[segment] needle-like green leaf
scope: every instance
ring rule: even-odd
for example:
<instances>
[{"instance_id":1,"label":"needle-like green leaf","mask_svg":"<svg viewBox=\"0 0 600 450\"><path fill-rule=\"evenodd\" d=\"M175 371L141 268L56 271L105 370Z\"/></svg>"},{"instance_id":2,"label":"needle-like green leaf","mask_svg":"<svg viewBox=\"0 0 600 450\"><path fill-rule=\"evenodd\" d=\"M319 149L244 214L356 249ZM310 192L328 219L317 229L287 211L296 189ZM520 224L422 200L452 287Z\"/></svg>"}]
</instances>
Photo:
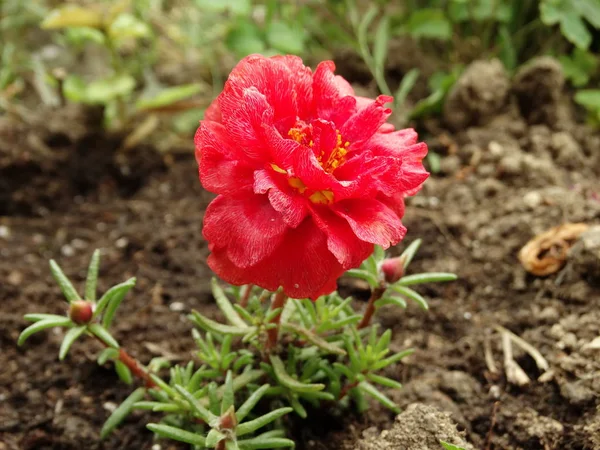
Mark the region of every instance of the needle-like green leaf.
<instances>
[{"instance_id":1,"label":"needle-like green leaf","mask_svg":"<svg viewBox=\"0 0 600 450\"><path fill-rule=\"evenodd\" d=\"M195 397L182 386L177 385L175 388L178 393L189 403L195 413L203 420L208 424L210 424L218 420L218 416L215 415L208 410L203 406L200 403Z\"/></svg>"},{"instance_id":2,"label":"needle-like green leaf","mask_svg":"<svg viewBox=\"0 0 600 450\"><path fill-rule=\"evenodd\" d=\"M230 301L219 284L216 278L213 278L211 282L212 290L213 295L218 306L221 310L227 319L233 326L243 328L249 326L240 316L233 307L232 303Z\"/></svg>"},{"instance_id":3,"label":"needle-like green leaf","mask_svg":"<svg viewBox=\"0 0 600 450\"><path fill-rule=\"evenodd\" d=\"M422 309L427 310L430 308L425 298L415 291L407 287L395 284L397 285L392 285L392 289L402 295L416 302Z\"/></svg>"},{"instance_id":4,"label":"needle-like green leaf","mask_svg":"<svg viewBox=\"0 0 600 450\"><path fill-rule=\"evenodd\" d=\"M412 275L408 275L401 278L395 285L404 286L416 284L439 282L453 281L458 278L456 274L450 273L435 273L425 273Z\"/></svg>"},{"instance_id":5,"label":"needle-like green leaf","mask_svg":"<svg viewBox=\"0 0 600 450\"><path fill-rule=\"evenodd\" d=\"M96 336L103 342L107 345L114 348L118 349L119 345L115 338L101 325L97 323L93 323L88 326L89 331Z\"/></svg>"},{"instance_id":6,"label":"needle-like green leaf","mask_svg":"<svg viewBox=\"0 0 600 450\"><path fill-rule=\"evenodd\" d=\"M129 395L113 412L104 424L100 434L102 440L109 435L127 416L131 412L133 405L144 397L146 390L145 388L138 388Z\"/></svg>"},{"instance_id":7,"label":"needle-like green leaf","mask_svg":"<svg viewBox=\"0 0 600 450\"><path fill-rule=\"evenodd\" d=\"M240 424L244 419L251 411L254 407L260 400L266 391L270 386L269 384L264 384L250 395L246 401L240 406L236 412L236 419Z\"/></svg>"},{"instance_id":8,"label":"needle-like green leaf","mask_svg":"<svg viewBox=\"0 0 600 450\"><path fill-rule=\"evenodd\" d=\"M114 286L107 290L97 303L94 312L93 317L95 318L99 316L104 310L112 301L114 296L121 295L121 300L127 292L135 285L136 280L135 278L131 278L124 282Z\"/></svg>"},{"instance_id":9,"label":"needle-like green leaf","mask_svg":"<svg viewBox=\"0 0 600 450\"><path fill-rule=\"evenodd\" d=\"M285 369L283 361L277 355L270 355L270 361L274 370L275 375L280 383L285 387L295 392L311 392L320 391L325 388L325 384L309 384L300 382L289 375Z\"/></svg>"},{"instance_id":10,"label":"needle-like green leaf","mask_svg":"<svg viewBox=\"0 0 600 450\"><path fill-rule=\"evenodd\" d=\"M255 419L241 424L237 426L236 431L236 436L241 436L255 431L258 429L263 427L286 414L293 411L293 409L289 407L285 407L283 408L279 408L268 413Z\"/></svg>"},{"instance_id":11,"label":"needle-like green leaf","mask_svg":"<svg viewBox=\"0 0 600 450\"><path fill-rule=\"evenodd\" d=\"M96 292L98 276L99 268L100 255L100 251L96 249L93 254L89 264L86 281L85 288L85 298L86 300L95 302L96 298Z\"/></svg>"},{"instance_id":12,"label":"needle-like green leaf","mask_svg":"<svg viewBox=\"0 0 600 450\"><path fill-rule=\"evenodd\" d=\"M346 351L339 347L335 345L328 342L309 330L292 323L287 323L282 325L285 330L294 332L305 338L309 342L318 347L322 350L328 353L336 354L341 356L346 355Z\"/></svg>"},{"instance_id":13,"label":"needle-like green leaf","mask_svg":"<svg viewBox=\"0 0 600 450\"><path fill-rule=\"evenodd\" d=\"M151 431L162 437L190 444L203 448L206 446L206 441L204 437L194 433L172 426L161 424L149 423L151 424L147 424L147 428Z\"/></svg>"},{"instance_id":14,"label":"needle-like green leaf","mask_svg":"<svg viewBox=\"0 0 600 450\"><path fill-rule=\"evenodd\" d=\"M86 330L88 326L82 325L84 326L79 326L72 328L66 333L61 345L59 352L59 360L63 361L72 345Z\"/></svg>"},{"instance_id":15,"label":"needle-like green leaf","mask_svg":"<svg viewBox=\"0 0 600 450\"><path fill-rule=\"evenodd\" d=\"M49 328L70 326L74 324L68 317L58 316L60 318L52 319L47 319L36 322L23 330L18 338L17 345L20 346L32 335L38 332Z\"/></svg>"},{"instance_id":16,"label":"needle-like green leaf","mask_svg":"<svg viewBox=\"0 0 600 450\"><path fill-rule=\"evenodd\" d=\"M79 300L80 297L76 290L69 279L66 276L56 261L52 259L49 264L51 272L53 276L60 288L64 295L66 299L69 303L75 300Z\"/></svg>"}]
</instances>

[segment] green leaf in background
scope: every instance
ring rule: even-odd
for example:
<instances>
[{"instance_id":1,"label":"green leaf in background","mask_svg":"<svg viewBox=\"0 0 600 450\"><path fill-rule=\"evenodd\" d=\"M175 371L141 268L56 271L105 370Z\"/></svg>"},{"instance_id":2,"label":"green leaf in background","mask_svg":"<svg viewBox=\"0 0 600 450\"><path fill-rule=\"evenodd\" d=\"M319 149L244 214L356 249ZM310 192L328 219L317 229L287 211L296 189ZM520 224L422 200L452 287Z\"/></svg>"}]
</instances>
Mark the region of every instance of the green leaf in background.
<instances>
[{"instance_id":1,"label":"green leaf in background","mask_svg":"<svg viewBox=\"0 0 600 450\"><path fill-rule=\"evenodd\" d=\"M451 24L445 15L442 9L426 8L425 9L415 10L410 16L406 25L406 30L412 37L419 38L449 40L452 35L452 28Z\"/></svg>"},{"instance_id":2,"label":"green leaf in background","mask_svg":"<svg viewBox=\"0 0 600 450\"><path fill-rule=\"evenodd\" d=\"M88 7L84 7L72 5L66 5L56 9L52 10L41 23L41 28L46 29L58 29L76 27L82 27L101 28L103 24L103 16L101 12L92 9Z\"/></svg>"},{"instance_id":3,"label":"green leaf in background","mask_svg":"<svg viewBox=\"0 0 600 450\"><path fill-rule=\"evenodd\" d=\"M252 10L252 0L194 0L194 2L197 7L206 11L221 13L229 11L235 15L242 16L250 14Z\"/></svg>"},{"instance_id":4,"label":"green leaf in background","mask_svg":"<svg viewBox=\"0 0 600 450\"><path fill-rule=\"evenodd\" d=\"M134 78L130 75L123 74L86 83L83 79L75 75L71 75L66 78L63 84L63 93L68 100L79 103L94 104L106 104L119 97L124 97L132 93L135 88L136 83Z\"/></svg>"},{"instance_id":5,"label":"green leaf in background","mask_svg":"<svg viewBox=\"0 0 600 450\"><path fill-rule=\"evenodd\" d=\"M545 25L550 26L558 24L561 18L561 12L556 2L546 0L541 2L540 3L539 8L540 12L540 16L541 20Z\"/></svg>"},{"instance_id":6,"label":"green leaf in background","mask_svg":"<svg viewBox=\"0 0 600 450\"><path fill-rule=\"evenodd\" d=\"M266 38L268 43L271 47L284 53L299 54L303 52L304 48L304 44L306 37L304 30L298 27L293 27L288 23L280 21L273 21L268 24L266 32Z\"/></svg>"},{"instance_id":7,"label":"green leaf in background","mask_svg":"<svg viewBox=\"0 0 600 450\"><path fill-rule=\"evenodd\" d=\"M583 106L591 113L597 114L596 120L600 120L600 89L587 89L585 90L580 90L575 94L574 98L575 102Z\"/></svg>"},{"instance_id":8,"label":"green leaf in background","mask_svg":"<svg viewBox=\"0 0 600 450\"><path fill-rule=\"evenodd\" d=\"M148 25L131 14L127 13L122 13L113 20L108 29L108 34L112 39L119 40L131 38L136 39L149 37L151 34L151 30Z\"/></svg>"},{"instance_id":9,"label":"green leaf in background","mask_svg":"<svg viewBox=\"0 0 600 450\"><path fill-rule=\"evenodd\" d=\"M571 81L574 86L581 87L587 85L590 79L594 74L598 67L599 62L597 56L590 52L577 48L575 48L571 55L572 56L560 55L558 58L562 66L566 78Z\"/></svg>"},{"instance_id":10,"label":"green leaf in background","mask_svg":"<svg viewBox=\"0 0 600 450\"><path fill-rule=\"evenodd\" d=\"M574 11L567 11L562 14L560 21L560 29L565 38L578 47L582 49L586 49L591 45L592 37L581 17Z\"/></svg>"},{"instance_id":11,"label":"green leaf in background","mask_svg":"<svg viewBox=\"0 0 600 450\"><path fill-rule=\"evenodd\" d=\"M373 49L373 57L376 70L383 72L388 49L388 44L390 32L390 23L389 19L386 15L380 22L376 30Z\"/></svg>"},{"instance_id":12,"label":"green leaf in background","mask_svg":"<svg viewBox=\"0 0 600 450\"><path fill-rule=\"evenodd\" d=\"M65 30L65 36L68 41L72 44L78 46L84 45L86 43L91 42L100 45L104 45L106 40L104 33L96 28L86 27L70 27Z\"/></svg>"},{"instance_id":13,"label":"green leaf in background","mask_svg":"<svg viewBox=\"0 0 600 450\"><path fill-rule=\"evenodd\" d=\"M228 49L234 52L237 56L242 57L254 53L262 53L266 48L260 29L254 24L252 22L240 20L231 27L225 39L225 43Z\"/></svg>"},{"instance_id":14,"label":"green leaf in background","mask_svg":"<svg viewBox=\"0 0 600 450\"><path fill-rule=\"evenodd\" d=\"M600 29L600 1L596 0L572 0L573 8L583 17L593 26L598 29Z\"/></svg>"},{"instance_id":15,"label":"green leaf in background","mask_svg":"<svg viewBox=\"0 0 600 450\"><path fill-rule=\"evenodd\" d=\"M165 107L186 99L195 95L202 91L202 84L195 83L171 87L162 90L152 97L139 99L136 103L136 109L141 110L160 108Z\"/></svg>"},{"instance_id":16,"label":"green leaf in background","mask_svg":"<svg viewBox=\"0 0 600 450\"><path fill-rule=\"evenodd\" d=\"M507 69L513 70L517 67L518 61L517 51L514 45L512 36L507 25L502 25L499 27L498 38L499 44L500 46L499 57L502 62Z\"/></svg>"},{"instance_id":17,"label":"green leaf in background","mask_svg":"<svg viewBox=\"0 0 600 450\"><path fill-rule=\"evenodd\" d=\"M512 12L511 5L507 2L500 0L451 0L448 5L447 9L450 20L455 23L459 23L472 21L477 22L495 22L506 23L510 21Z\"/></svg>"},{"instance_id":18,"label":"green leaf in background","mask_svg":"<svg viewBox=\"0 0 600 450\"><path fill-rule=\"evenodd\" d=\"M570 0L543 0L540 4L540 18L544 24L549 26L560 24L560 28L561 32L566 39L580 49L587 49L590 45L592 40L592 36L584 22L584 18L588 20L593 25L597 27L600 25L600 5L597 0L592 0L588 1L582 0L578 1Z\"/></svg>"}]
</instances>

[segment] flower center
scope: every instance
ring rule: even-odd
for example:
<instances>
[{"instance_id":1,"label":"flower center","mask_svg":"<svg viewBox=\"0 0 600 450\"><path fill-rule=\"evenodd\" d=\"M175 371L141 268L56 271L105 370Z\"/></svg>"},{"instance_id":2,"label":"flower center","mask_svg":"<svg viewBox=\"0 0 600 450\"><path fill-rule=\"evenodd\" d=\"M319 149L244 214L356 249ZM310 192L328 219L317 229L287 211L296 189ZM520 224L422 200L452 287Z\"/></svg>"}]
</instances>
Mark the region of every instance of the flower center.
<instances>
[{"instance_id":1,"label":"flower center","mask_svg":"<svg viewBox=\"0 0 600 450\"><path fill-rule=\"evenodd\" d=\"M316 157L325 172L332 174L335 170L346 162L346 157L350 143L343 141L340 131L336 129L336 142L333 149L321 149L319 154ZM288 136L295 141L312 149L314 146L313 133L313 129L312 125L302 122L298 122L296 127L292 128L288 132Z\"/></svg>"}]
</instances>

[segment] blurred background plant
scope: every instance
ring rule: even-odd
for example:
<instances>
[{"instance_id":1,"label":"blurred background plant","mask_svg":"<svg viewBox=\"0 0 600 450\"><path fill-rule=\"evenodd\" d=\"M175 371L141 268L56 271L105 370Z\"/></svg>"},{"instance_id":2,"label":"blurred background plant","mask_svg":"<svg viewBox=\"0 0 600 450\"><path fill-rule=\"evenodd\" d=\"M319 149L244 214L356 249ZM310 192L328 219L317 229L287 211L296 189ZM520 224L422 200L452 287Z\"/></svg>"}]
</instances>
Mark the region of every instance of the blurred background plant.
<instances>
[{"instance_id":1,"label":"blurred background plant","mask_svg":"<svg viewBox=\"0 0 600 450\"><path fill-rule=\"evenodd\" d=\"M162 150L184 145L216 92L221 91L225 76L238 59L250 53L300 55L310 63L333 57L343 66L348 54L358 55L373 81L372 89L395 97L398 125L440 114L444 100L465 65L478 58L499 58L510 73L534 56L549 54L559 59L566 77L575 89L583 89L576 98L590 113L591 122L597 121L599 91L594 88L600 73L597 53L600 47L600 3L596 0L405 0L401 1L323 0L282 1L272 0L106 0L102 1L4 0L0 26L2 40L0 75L0 109L25 114L40 103L55 108L66 102L81 103L103 107L105 128L126 133L125 150L159 131L158 148ZM424 55L435 56L436 69L426 74L416 66L399 73L392 65L408 41Z\"/></svg>"}]
</instances>

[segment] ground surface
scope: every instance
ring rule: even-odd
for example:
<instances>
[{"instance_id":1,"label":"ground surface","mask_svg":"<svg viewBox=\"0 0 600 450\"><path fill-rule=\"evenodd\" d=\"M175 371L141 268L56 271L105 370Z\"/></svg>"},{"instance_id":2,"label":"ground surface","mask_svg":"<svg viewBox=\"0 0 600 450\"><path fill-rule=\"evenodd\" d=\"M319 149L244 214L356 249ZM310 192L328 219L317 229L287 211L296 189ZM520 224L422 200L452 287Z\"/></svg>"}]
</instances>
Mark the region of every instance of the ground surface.
<instances>
[{"instance_id":1,"label":"ground surface","mask_svg":"<svg viewBox=\"0 0 600 450\"><path fill-rule=\"evenodd\" d=\"M417 353L387 374L404 382L404 390L387 393L404 407L417 401L446 410L475 449L600 449L600 414L597 409L600 390L600 352L588 344L600 334L600 264L593 257L571 258L563 270L544 279L527 274L517 258L518 251L532 236L565 222L600 224L600 134L578 123L565 95L560 72L551 61L542 60L510 80L496 64L483 64L467 72L452 95L443 120L422 124L431 149L442 155L441 168L409 204L405 219L409 242L419 237L425 240L411 270L457 272L459 282L420 289L430 300L431 310L388 310L381 322L394 330L394 348L416 347ZM119 138L106 138L96 126L96 113L69 108L26 118L26 122L0 117L0 449L151 449L153 436L142 428L149 417L137 414L102 444L97 435L111 408L126 396L130 389L116 382L112 370L98 367L93 360L99 349L93 342L76 345L65 363L56 362L60 336L54 332L33 337L19 350L15 340L25 324L21 317L28 312L63 313L64 305L49 273L46 260L54 257L77 283L83 281L87 262L94 248L102 248L101 289L135 275L139 284L124 302L116 330L117 338L144 362L157 355L187 361L193 349L184 313L193 308L214 312L207 285L206 248L201 236L202 211L211 197L200 189L192 152L160 157L148 146L119 153ZM375 407L366 418L300 423L293 429L300 448L401 448L401 431L378 432L392 426L393 416ZM514 356L531 382L521 387L506 380L500 336L493 331L496 325L504 326L534 346L547 360L551 369L543 374L532 358L514 346ZM487 339L497 371L485 361L484 343ZM163 441L162 449L182 447Z\"/></svg>"}]
</instances>

